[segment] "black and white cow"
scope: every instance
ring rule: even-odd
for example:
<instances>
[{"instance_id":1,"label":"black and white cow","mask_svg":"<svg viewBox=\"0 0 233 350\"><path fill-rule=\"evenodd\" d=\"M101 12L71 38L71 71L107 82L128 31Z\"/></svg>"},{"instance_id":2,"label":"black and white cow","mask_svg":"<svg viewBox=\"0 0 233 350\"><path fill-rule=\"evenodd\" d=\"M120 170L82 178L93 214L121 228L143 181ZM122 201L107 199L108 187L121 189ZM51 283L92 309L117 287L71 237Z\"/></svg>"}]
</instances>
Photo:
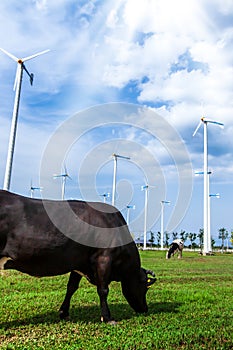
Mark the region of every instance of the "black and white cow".
<instances>
[{"instance_id":1,"label":"black and white cow","mask_svg":"<svg viewBox=\"0 0 233 350\"><path fill-rule=\"evenodd\" d=\"M137 247L132 239L124 218L116 208L103 203L90 203L82 201L46 201L28 198L5 191L0 190L0 269L14 269L33 276L54 276L70 272L66 295L60 309L60 318L68 318L71 297L78 288L83 275L93 284L96 285L100 301L101 313L101 321L108 322L113 322L107 302L110 281L121 281L122 291L129 304L136 312L143 313L147 312L146 294L149 286L156 281L154 273L141 267L140 259ZM91 244L85 244L81 242L88 242ZM55 224L51 219L55 219Z\"/></svg>"},{"instance_id":2,"label":"black and white cow","mask_svg":"<svg viewBox=\"0 0 233 350\"><path fill-rule=\"evenodd\" d=\"M169 250L167 251L166 258L169 259L177 253L178 253L178 258L182 258L182 253L184 246L184 242L180 239L175 239L171 244Z\"/></svg>"}]
</instances>

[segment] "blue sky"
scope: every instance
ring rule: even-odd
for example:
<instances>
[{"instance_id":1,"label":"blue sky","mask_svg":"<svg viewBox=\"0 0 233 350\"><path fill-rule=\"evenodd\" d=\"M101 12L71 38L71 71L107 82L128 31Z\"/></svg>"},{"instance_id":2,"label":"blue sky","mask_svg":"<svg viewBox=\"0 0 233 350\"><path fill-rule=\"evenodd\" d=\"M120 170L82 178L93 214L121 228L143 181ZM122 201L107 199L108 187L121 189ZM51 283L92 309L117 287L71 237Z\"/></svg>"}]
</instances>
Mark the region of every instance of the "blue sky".
<instances>
[{"instance_id":1,"label":"blue sky","mask_svg":"<svg viewBox=\"0 0 233 350\"><path fill-rule=\"evenodd\" d=\"M230 232L233 227L231 212L233 173L233 125L232 121L233 103L232 63L233 59L233 3L229 0L192 0L188 1L154 0L77 1L73 0L9 0L0 2L0 46L18 57L25 57L46 49L51 51L26 63L27 69L35 74L34 87L30 86L27 76L23 76L23 81L11 186L11 190L28 196L31 179L36 187L39 183L41 163L48 141L61 125L78 112L82 122L86 110L95 108L88 131L72 144L66 154L67 167L72 180L67 180L66 193L68 198L96 199L99 193L111 192L113 165L112 152L131 156L130 162L122 160L118 162L118 207L126 214L125 206L131 203L137 207L131 211L132 229L137 237L143 231L143 218L144 194L140 188L149 179L154 187L150 188L151 198L150 207L152 218L151 228L155 231L160 230L160 200L166 199L171 200L171 205L165 207L165 221L169 227L180 189L177 167L185 166L168 151L169 135L159 136L150 133L150 119L144 130L133 127L135 123L124 125L122 117L120 125L106 123L97 127L99 107L103 104L115 102L149 107L157 115L161 116L179 136L187 149L193 171L203 169L203 129L199 130L196 136L191 136L203 113L210 118L223 122L225 126L223 130L211 124L209 128L209 166L212 171L210 193L220 193L220 199L211 198L211 221L212 235L216 238L219 228L224 227ZM3 183L14 96L13 88L16 65L9 57L0 52L0 140L1 144L0 181ZM186 206L174 231L198 232L203 225L202 209L203 178L192 176L192 194L190 201L184 198ZM53 180L51 175L52 198L60 198L61 188L59 181ZM90 165L96 159L95 167ZM61 169L54 169L55 174Z\"/></svg>"}]
</instances>

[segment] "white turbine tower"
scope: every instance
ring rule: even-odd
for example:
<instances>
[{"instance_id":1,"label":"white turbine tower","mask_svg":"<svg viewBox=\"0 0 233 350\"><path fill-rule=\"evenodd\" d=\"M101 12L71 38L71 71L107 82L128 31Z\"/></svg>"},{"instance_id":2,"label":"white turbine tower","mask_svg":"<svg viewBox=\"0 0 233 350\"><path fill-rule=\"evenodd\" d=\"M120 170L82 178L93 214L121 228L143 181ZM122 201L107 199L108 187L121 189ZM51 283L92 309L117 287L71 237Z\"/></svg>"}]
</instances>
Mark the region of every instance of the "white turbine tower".
<instances>
[{"instance_id":1,"label":"white turbine tower","mask_svg":"<svg viewBox=\"0 0 233 350\"><path fill-rule=\"evenodd\" d=\"M123 156L115 154L113 154L114 162L113 180L112 195L112 205L115 206L115 202L116 188L116 182L117 166L117 160L118 158L125 159L129 160L131 158L129 157Z\"/></svg>"},{"instance_id":2,"label":"white turbine tower","mask_svg":"<svg viewBox=\"0 0 233 350\"><path fill-rule=\"evenodd\" d=\"M204 167L203 171L204 175L204 200L203 215L204 237L204 245L203 252L205 256L207 254L212 251L210 243L211 241L210 235L209 214L209 204L208 206L209 198L209 184L208 173L209 175L208 166L208 140L207 125L208 123L213 124L215 124L223 128L224 124L213 120L202 117L198 125L193 134L194 137L195 135L203 123L204 127Z\"/></svg>"},{"instance_id":3,"label":"white turbine tower","mask_svg":"<svg viewBox=\"0 0 233 350\"><path fill-rule=\"evenodd\" d=\"M166 204L170 204L170 201L162 200L161 203L161 250L163 250L164 246L164 205Z\"/></svg>"},{"instance_id":4,"label":"white turbine tower","mask_svg":"<svg viewBox=\"0 0 233 350\"><path fill-rule=\"evenodd\" d=\"M143 186L141 186L141 190L144 191L145 191L145 197L144 214L144 225L143 242L144 242L143 244L143 248L145 251L146 247L147 230L147 218L148 202L148 193L149 185L147 184Z\"/></svg>"},{"instance_id":5,"label":"white turbine tower","mask_svg":"<svg viewBox=\"0 0 233 350\"><path fill-rule=\"evenodd\" d=\"M155 188L156 186L146 184L146 185L141 186L141 191L145 191L145 196L144 213L144 230L143 237L144 237L143 241L144 241L143 245L143 249L146 249L147 232L147 221L148 205L148 192L149 188Z\"/></svg>"},{"instance_id":6,"label":"white turbine tower","mask_svg":"<svg viewBox=\"0 0 233 350\"><path fill-rule=\"evenodd\" d=\"M64 168L64 173L60 174L54 174L53 177L54 179L61 178L62 180L62 190L61 197L63 201L65 198L65 192L66 180L67 178L71 179L71 178L68 173L65 165Z\"/></svg>"},{"instance_id":7,"label":"white turbine tower","mask_svg":"<svg viewBox=\"0 0 233 350\"><path fill-rule=\"evenodd\" d=\"M34 77L33 73L29 73L24 64L27 61L45 53L50 50L46 50L30 56L20 59L0 47L0 50L14 60L17 64L17 68L14 86L15 93L14 108L13 107L12 121L9 141L8 152L6 166L4 181L3 190L9 190L10 186L12 167L14 150L16 134L18 114L20 98L21 86L22 82L23 72L24 70L30 78L30 83L32 86Z\"/></svg>"}]
</instances>

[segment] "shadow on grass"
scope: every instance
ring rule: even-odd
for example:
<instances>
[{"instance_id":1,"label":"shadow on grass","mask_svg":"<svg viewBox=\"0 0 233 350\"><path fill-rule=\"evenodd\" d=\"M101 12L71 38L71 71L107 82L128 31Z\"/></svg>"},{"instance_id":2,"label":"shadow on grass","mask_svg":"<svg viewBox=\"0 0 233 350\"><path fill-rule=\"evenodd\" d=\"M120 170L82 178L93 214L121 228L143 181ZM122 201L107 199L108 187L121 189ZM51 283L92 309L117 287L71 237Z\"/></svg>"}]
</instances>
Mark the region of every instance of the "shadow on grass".
<instances>
[{"instance_id":1,"label":"shadow on grass","mask_svg":"<svg viewBox=\"0 0 233 350\"><path fill-rule=\"evenodd\" d=\"M67 322L60 320L59 315L57 311L51 311L49 312L44 312L36 315L7 322L0 323L0 328L5 330L17 327L20 327L29 325L50 324L56 324L60 322ZM91 306L87 306L71 307L70 311L70 315L69 322L76 323L82 322L85 323L100 323L100 307L97 305L93 305ZM109 307L111 312L112 317L117 321L121 321L130 319L141 314L136 314L130 307L128 304L119 303L117 304L113 304L109 303ZM145 317L162 313L178 313L179 309L180 303L168 302L162 303L149 303L149 310Z\"/></svg>"}]
</instances>

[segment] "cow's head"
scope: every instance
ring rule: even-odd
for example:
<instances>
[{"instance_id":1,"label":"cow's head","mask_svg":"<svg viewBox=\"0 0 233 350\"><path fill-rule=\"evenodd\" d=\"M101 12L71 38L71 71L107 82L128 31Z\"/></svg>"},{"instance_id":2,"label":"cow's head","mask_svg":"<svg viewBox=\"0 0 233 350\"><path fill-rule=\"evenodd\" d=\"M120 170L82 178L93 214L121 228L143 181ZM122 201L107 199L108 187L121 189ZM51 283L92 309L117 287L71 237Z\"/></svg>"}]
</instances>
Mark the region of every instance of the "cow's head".
<instances>
[{"instance_id":1,"label":"cow's head","mask_svg":"<svg viewBox=\"0 0 233 350\"><path fill-rule=\"evenodd\" d=\"M169 259L178 252L181 252L183 248L183 244L181 240L180 243L180 244L176 242L173 242L170 247L166 254L166 258Z\"/></svg>"},{"instance_id":2,"label":"cow's head","mask_svg":"<svg viewBox=\"0 0 233 350\"><path fill-rule=\"evenodd\" d=\"M141 268L139 273L138 275L128 276L128 277L127 281L122 281L122 289L123 293L129 304L136 312L143 313L148 311L148 309L146 299L146 294L149 288L156 280L154 272L150 270L146 270L142 268Z\"/></svg>"}]
</instances>

